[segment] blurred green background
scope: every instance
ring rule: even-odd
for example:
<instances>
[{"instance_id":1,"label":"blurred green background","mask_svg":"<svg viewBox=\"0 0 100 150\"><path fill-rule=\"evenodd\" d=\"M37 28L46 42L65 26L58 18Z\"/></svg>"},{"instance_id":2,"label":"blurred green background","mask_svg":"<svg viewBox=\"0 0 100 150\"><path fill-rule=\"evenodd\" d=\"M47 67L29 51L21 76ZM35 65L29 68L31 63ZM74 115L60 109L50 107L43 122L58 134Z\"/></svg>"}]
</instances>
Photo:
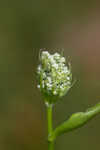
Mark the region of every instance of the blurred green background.
<instances>
[{"instance_id":1,"label":"blurred green background","mask_svg":"<svg viewBox=\"0 0 100 150\"><path fill-rule=\"evenodd\" d=\"M0 150L47 150L46 135L47 137L47 127L46 112L44 104L40 94L36 87L36 78L35 73L38 61L39 48L45 47L49 47L49 51L53 51L50 48L56 47L60 48L64 48L64 52L66 57L70 56L72 63L73 76L78 80L70 91L54 108L54 127L66 119L73 113L77 111L84 111L88 107L92 106L98 102L100 102L100 6L99 1L82 1L60 1L62 0L49 1L19 0L11 1L4 0L0 2ZM66 134L58 138L55 145L55 150L64 150L68 149L73 150L96 150L100 149L100 145L99 141L100 137L100 116L98 115L97 117L85 126L71 133Z\"/></svg>"}]
</instances>

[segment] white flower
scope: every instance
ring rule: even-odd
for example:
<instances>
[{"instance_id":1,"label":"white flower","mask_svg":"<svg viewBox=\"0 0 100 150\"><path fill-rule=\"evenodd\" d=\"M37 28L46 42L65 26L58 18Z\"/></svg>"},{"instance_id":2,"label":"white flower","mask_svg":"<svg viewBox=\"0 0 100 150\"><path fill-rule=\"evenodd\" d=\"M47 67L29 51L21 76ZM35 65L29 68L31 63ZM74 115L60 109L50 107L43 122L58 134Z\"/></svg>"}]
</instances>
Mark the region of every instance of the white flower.
<instances>
[{"instance_id":1,"label":"white flower","mask_svg":"<svg viewBox=\"0 0 100 150\"><path fill-rule=\"evenodd\" d=\"M64 67L63 68L63 73L69 73L68 67L66 66Z\"/></svg>"},{"instance_id":2,"label":"white flower","mask_svg":"<svg viewBox=\"0 0 100 150\"><path fill-rule=\"evenodd\" d=\"M70 80L70 78L71 77L67 76L67 80Z\"/></svg>"},{"instance_id":3,"label":"white flower","mask_svg":"<svg viewBox=\"0 0 100 150\"><path fill-rule=\"evenodd\" d=\"M48 52L49 51L42 51L41 59L43 60L50 55Z\"/></svg>"},{"instance_id":4,"label":"white flower","mask_svg":"<svg viewBox=\"0 0 100 150\"><path fill-rule=\"evenodd\" d=\"M49 56L50 55L48 51L42 51L42 56Z\"/></svg>"},{"instance_id":5,"label":"white flower","mask_svg":"<svg viewBox=\"0 0 100 150\"><path fill-rule=\"evenodd\" d=\"M51 65L52 63L52 65L56 63L56 61L54 59L53 55L49 55L48 58Z\"/></svg>"},{"instance_id":6,"label":"white flower","mask_svg":"<svg viewBox=\"0 0 100 150\"><path fill-rule=\"evenodd\" d=\"M37 72L40 73L41 71L41 65L39 65L37 69Z\"/></svg>"},{"instance_id":7,"label":"white flower","mask_svg":"<svg viewBox=\"0 0 100 150\"><path fill-rule=\"evenodd\" d=\"M40 89L40 85L36 85L38 86L36 87Z\"/></svg>"},{"instance_id":8,"label":"white flower","mask_svg":"<svg viewBox=\"0 0 100 150\"><path fill-rule=\"evenodd\" d=\"M43 78L46 78L46 74L47 73L43 72Z\"/></svg>"},{"instance_id":9,"label":"white flower","mask_svg":"<svg viewBox=\"0 0 100 150\"><path fill-rule=\"evenodd\" d=\"M55 69L59 69L57 68L59 67L57 63L55 63L51 66L54 67Z\"/></svg>"},{"instance_id":10,"label":"white flower","mask_svg":"<svg viewBox=\"0 0 100 150\"><path fill-rule=\"evenodd\" d=\"M56 95L57 95L57 91L54 91L53 94Z\"/></svg>"},{"instance_id":11,"label":"white flower","mask_svg":"<svg viewBox=\"0 0 100 150\"><path fill-rule=\"evenodd\" d=\"M54 55L56 57L60 57L60 54L56 52Z\"/></svg>"},{"instance_id":12,"label":"white flower","mask_svg":"<svg viewBox=\"0 0 100 150\"><path fill-rule=\"evenodd\" d=\"M40 90L41 90L48 101L49 103L53 103L53 101L51 101L51 96L53 100L53 98L57 97L55 96L59 97L64 96L65 92L69 91L68 90L71 86L71 82L72 78L71 75L72 77L71 71L65 63L66 62L65 58L60 55L59 53L51 54L47 51L43 51L41 54L41 63L38 68L38 72L39 82L38 88L40 88Z\"/></svg>"},{"instance_id":13,"label":"white flower","mask_svg":"<svg viewBox=\"0 0 100 150\"><path fill-rule=\"evenodd\" d=\"M51 77L47 77L48 82L51 83L52 82Z\"/></svg>"},{"instance_id":14,"label":"white flower","mask_svg":"<svg viewBox=\"0 0 100 150\"><path fill-rule=\"evenodd\" d=\"M51 90L52 88L52 84L48 83L46 85L48 90Z\"/></svg>"},{"instance_id":15,"label":"white flower","mask_svg":"<svg viewBox=\"0 0 100 150\"><path fill-rule=\"evenodd\" d=\"M65 63L65 58L63 56L60 61L61 63Z\"/></svg>"}]
</instances>

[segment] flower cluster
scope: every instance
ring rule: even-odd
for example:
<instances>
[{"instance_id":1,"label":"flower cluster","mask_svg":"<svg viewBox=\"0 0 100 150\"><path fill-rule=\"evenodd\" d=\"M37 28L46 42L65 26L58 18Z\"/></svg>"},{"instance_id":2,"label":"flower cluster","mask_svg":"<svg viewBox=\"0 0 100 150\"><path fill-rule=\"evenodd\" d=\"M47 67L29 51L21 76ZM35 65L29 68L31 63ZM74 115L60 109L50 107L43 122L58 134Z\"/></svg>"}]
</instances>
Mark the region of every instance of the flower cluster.
<instances>
[{"instance_id":1,"label":"flower cluster","mask_svg":"<svg viewBox=\"0 0 100 150\"><path fill-rule=\"evenodd\" d=\"M49 103L53 103L55 102L57 98L64 96L66 93L70 88L71 87L72 75L70 67L69 68L66 64L66 61L64 57L59 54L60 53L51 54L47 51L42 51L40 58L41 63L40 64L38 67L37 71L38 75L38 79L39 83L37 87L38 87L46 98L47 101L49 101Z\"/></svg>"}]
</instances>

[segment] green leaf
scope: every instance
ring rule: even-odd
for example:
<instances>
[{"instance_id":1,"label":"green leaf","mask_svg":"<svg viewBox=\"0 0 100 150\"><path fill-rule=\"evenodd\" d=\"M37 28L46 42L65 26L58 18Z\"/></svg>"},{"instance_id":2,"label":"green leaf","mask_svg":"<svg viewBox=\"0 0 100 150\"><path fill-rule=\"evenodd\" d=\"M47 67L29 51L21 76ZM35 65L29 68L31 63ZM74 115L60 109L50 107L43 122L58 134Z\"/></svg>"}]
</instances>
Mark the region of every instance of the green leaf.
<instances>
[{"instance_id":1,"label":"green leaf","mask_svg":"<svg viewBox=\"0 0 100 150\"><path fill-rule=\"evenodd\" d=\"M97 103L94 107L90 108L85 112L79 112L74 114L66 121L57 127L48 138L49 141L52 141L56 139L56 137L63 134L78 128L82 126L87 123L90 119L94 118L99 112L100 114L100 102L98 105Z\"/></svg>"}]
</instances>

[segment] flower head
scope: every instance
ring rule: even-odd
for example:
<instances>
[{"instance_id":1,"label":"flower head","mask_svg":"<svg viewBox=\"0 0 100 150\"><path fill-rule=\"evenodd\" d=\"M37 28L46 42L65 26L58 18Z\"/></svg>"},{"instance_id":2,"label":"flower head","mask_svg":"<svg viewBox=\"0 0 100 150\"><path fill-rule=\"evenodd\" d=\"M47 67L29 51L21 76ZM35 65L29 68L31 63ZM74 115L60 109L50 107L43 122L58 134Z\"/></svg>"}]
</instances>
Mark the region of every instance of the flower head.
<instances>
[{"instance_id":1,"label":"flower head","mask_svg":"<svg viewBox=\"0 0 100 150\"><path fill-rule=\"evenodd\" d=\"M60 54L56 52L55 54L51 54L47 51L42 51L40 59L40 63L41 62L37 69L39 83L37 87L41 90L42 93L45 97L46 102L48 102L50 104L54 103L58 100L57 99L65 95L70 88L72 84L72 75L70 67L66 65L66 61L65 57L61 56Z\"/></svg>"}]
</instances>

